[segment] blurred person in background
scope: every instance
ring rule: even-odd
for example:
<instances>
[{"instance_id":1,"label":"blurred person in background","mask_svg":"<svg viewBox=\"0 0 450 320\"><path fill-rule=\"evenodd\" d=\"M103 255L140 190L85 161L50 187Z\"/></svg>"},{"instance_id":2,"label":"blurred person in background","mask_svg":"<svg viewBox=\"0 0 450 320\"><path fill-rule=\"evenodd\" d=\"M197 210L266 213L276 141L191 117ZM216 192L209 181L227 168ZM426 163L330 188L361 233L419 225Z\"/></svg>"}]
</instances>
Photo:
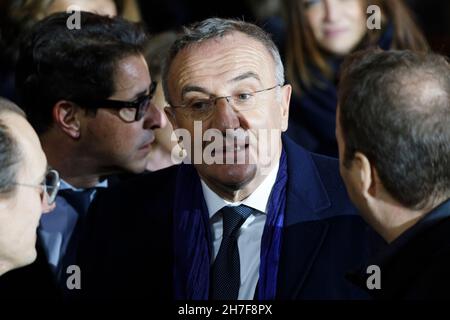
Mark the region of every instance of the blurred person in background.
<instances>
[{"instance_id":1,"label":"blurred person in background","mask_svg":"<svg viewBox=\"0 0 450 320\"><path fill-rule=\"evenodd\" d=\"M86 11L108 16L112 17L118 15L135 22L140 21L141 17L139 7L136 0L5 0L0 3L0 95L8 98L18 103L14 87L14 67L17 61L19 44L21 37L29 31L34 24L51 14L57 12L66 12L70 6L76 6L82 11Z\"/></svg>"},{"instance_id":2,"label":"blurred person in background","mask_svg":"<svg viewBox=\"0 0 450 320\"><path fill-rule=\"evenodd\" d=\"M164 123L159 129L155 130L156 139L153 147L149 154L147 170L152 171L156 171L181 162L184 155L183 151L177 141L175 136L172 141L173 127L163 114ZM172 44L175 40L177 36L176 32L172 31L168 31L152 36L145 48L145 55L152 79L160 83L162 82L162 66ZM153 101L155 105L163 112L164 108L168 105L161 85L157 87Z\"/></svg>"},{"instance_id":3,"label":"blurred person in background","mask_svg":"<svg viewBox=\"0 0 450 320\"><path fill-rule=\"evenodd\" d=\"M100 15L115 16L118 14L118 9L115 1L111 0L53 0L45 10L45 14L48 15L58 12L63 12L67 11L71 7L78 7L82 11L86 11L95 13Z\"/></svg>"},{"instance_id":4,"label":"blurred person in background","mask_svg":"<svg viewBox=\"0 0 450 320\"><path fill-rule=\"evenodd\" d=\"M285 0L284 4L287 17L287 35L285 51L286 70L288 81L293 87L293 93L291 101L288 134L293 140L310 151L331 156L338 157L338 150L335 135L335 119L337 99L336 87L338 82L339 71L341 63L346 56L356 50L369 47L380 47L384 49L409 49L419 51L428 51L428 46L421 32L417 27L409 10L402 1L374 0ZM381 10L381 29L370 30L367 25L368 16L366 12L369 5L377 5Z\"/></svg>"}]
</instances>

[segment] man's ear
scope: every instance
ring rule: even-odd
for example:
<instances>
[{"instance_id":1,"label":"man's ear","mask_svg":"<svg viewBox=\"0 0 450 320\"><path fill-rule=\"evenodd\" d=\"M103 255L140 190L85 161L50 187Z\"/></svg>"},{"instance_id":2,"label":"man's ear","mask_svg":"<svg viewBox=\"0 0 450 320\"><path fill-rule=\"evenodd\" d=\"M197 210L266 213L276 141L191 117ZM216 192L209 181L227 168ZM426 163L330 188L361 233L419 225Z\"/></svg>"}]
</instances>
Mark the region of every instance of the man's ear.
<instances>
[{"instance_id":1,"label":"man's ear","mask_svg":"<svg viewBox=\"0 0 450 320\"><path fill-rule=\"evenodd\" d=\"M177 129L178 129L178 127L174 110L172 107L168 106L167 105L164 109L164 111L174 130Z\"/></svg>"},{"instance_id":2,"label":"man's ear","mask_svg":"<svg viewBox=\"0 0 450 320\"><path fill-rule=\"evenodd\" d=\"M282 115L281 113L282 120L281 127L282 132L286 131L288 127L289 113L289 108L292 89L291 85L287 84L280 88L281 99L280 103Z\"/></svg>"},{"instance_id":3,"label":"man's ear","mask_svg":"<svg viewBox=\"0 0 450 320\"><path fill-rule=\"evenodd\" d=\"M69 101L61 100L56 103L53 108L53 116L54 120L59 128L68 135L74 139L78 139L80 136L81 127L80 122L80 116L81 108Z\"/></svg>"},{"instance_id":4,"label":"man's ear","mask_svg":"<svg viewBox=\"0 0 450 320\"><path fill-rule=\"evenodd\" d=\"M377 183L380 181L376 178L377 174L375 170L375 167L371 164L369 160L364 154L360 152L356 152L353 160L353 164L356 170L354 171L357 176L354 178L358 179L358 183L360 186L362 193L364 197L375 197L377 193Z\"/></svg>"}]
</instances>

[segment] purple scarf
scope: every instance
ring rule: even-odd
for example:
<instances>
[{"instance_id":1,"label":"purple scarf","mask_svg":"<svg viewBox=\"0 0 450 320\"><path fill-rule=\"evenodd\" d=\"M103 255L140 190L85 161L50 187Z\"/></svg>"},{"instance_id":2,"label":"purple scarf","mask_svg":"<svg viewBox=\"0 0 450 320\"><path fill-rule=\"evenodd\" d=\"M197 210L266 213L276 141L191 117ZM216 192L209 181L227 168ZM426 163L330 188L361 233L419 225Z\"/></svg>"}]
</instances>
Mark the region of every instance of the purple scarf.
<instances>
[{"instance_id":1,"label":"purple scarf","mask_svg":"<svg viewBox=\"0 0 450 320\"><path fill-rule=\"evenodd\" d=\"M174 216L174 289L176 300L207 300L209 295L209 277L211 261L211 251L212 243L210 231L209 216L198 174L193 166L182 164L178 173L175 195ZM259 278L257 296L259 300L275 300L277 282L278 266L279 265L286 198L287 170L287 158L283 149L280 159L280 163L277 177L268 202L268 212L261 243Z\"/></svg>"}]
</instances>

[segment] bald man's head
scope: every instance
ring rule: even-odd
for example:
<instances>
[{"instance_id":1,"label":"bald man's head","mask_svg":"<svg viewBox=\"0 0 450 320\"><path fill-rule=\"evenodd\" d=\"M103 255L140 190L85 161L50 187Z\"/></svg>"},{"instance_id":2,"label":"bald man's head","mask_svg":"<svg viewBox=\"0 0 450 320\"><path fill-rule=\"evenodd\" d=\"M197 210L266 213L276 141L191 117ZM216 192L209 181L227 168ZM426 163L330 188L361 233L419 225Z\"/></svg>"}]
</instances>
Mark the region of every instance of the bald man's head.
<instances>
[{"instance_id":1,"label":"bald man's head","mask_svg":"<svg viewBox=\"0 0 450 320\"><path fill-rule=\"evenodd\" d=\"M408 51L392 51L371 50L353 54L343 65L339 91L339 116L337 120L342 138L345 143L343 155L343 165L349 167L356 152L362 152L375 167L385 188L395 199L408 208L420 209L450 197L450 67L446 58L435 54L421 54Z\"/></svg>"}]
</instances>

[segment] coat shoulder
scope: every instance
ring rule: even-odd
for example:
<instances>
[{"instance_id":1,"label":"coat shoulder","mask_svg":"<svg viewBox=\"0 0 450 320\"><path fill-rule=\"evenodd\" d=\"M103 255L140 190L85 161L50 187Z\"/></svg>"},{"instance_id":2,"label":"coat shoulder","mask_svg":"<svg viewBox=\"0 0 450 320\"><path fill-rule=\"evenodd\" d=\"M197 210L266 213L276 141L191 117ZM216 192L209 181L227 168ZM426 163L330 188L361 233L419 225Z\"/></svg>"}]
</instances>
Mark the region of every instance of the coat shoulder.
<instances>
[{"instance_id":1,"label":"coat shoulder","mask_svg":"<svg viewBox=\"0 0 450 320\"><path fill-rule=\"evenodd\" d=\"M356 215L357 211L351 201L348 195L344 182L340 176L338 159L326 156L315 154L311 154L311 157L316 167L321 180L330 200L332 207L350 215Z\"/></svg>"}]
</instances>

